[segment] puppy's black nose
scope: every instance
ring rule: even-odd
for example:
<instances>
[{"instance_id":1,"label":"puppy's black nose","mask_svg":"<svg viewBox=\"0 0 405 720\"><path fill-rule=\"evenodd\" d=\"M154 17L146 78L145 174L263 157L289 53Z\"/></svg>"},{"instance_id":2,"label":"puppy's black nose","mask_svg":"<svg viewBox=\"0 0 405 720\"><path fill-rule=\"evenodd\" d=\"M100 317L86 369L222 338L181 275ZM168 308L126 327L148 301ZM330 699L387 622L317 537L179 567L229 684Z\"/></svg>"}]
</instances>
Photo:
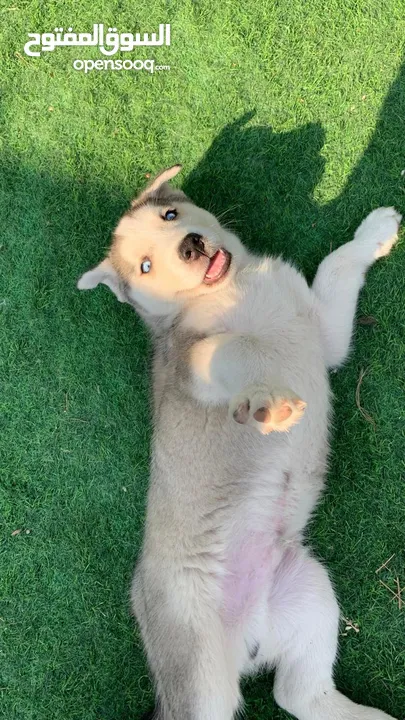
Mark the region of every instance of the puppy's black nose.
<instances>
[{"instance_id":1,"label":"puppy's black nose","mask_svg":"<svg viewBox=\"0 0 405 720\"><path fill-rule=\"evenodd\" d=\"M190 262L196 260L200 255L204 253L204 244L201 235L196 233L188 233L183 239L179 247L179 254L182 259L186 262Z\"/></svg>"}]
</instances>

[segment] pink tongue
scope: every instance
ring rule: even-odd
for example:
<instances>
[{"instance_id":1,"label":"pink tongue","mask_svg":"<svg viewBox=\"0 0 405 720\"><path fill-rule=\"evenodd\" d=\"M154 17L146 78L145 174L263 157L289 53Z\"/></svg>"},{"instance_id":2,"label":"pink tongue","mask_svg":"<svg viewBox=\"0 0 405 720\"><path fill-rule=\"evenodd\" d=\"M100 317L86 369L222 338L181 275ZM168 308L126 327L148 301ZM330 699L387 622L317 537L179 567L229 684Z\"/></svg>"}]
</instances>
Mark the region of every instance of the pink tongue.
<instances>
[{"instance_id":1,"label":"pink tongue","mask_svg":"<svg viewBox=\"0 0 405 720\"><path fill-rule=\"evenodd\" d=\"M221 250L218 250L212 258L205 276L208 279L213 279L218 276L221 272L223 268L226 261L225 253Z\"/></svg>"}]
</instances>

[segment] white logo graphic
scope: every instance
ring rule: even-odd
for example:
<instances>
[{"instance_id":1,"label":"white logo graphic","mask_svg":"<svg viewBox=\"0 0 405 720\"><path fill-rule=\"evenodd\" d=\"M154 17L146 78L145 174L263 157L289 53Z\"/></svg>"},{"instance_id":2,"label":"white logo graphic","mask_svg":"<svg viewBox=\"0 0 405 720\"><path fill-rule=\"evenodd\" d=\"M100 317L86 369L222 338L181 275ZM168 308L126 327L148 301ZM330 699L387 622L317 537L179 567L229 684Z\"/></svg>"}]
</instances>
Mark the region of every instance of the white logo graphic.
<instances>
[{"instance_id":1,"label":"white logo graphic","mask_svg":"<svg viewBox=\"0 0 405 720\"><path fill-rule=\"evenodd\" d=\"M139 46L170 46L170 24L159 24L159 35L152 33L149 40L149 33L143 33L143 40L140 33L118 33L117 28L108 28L104 35L104 24L93 24L93 33L73 33L71 26L67 33L63 33L63 28L55 28L55 33L29 33L27 37L32 38L24 46L24 52L30 57L39 57L42 52L51 52L57 47L98 47L101 53L110 57L119 51L128 52ZM30 49L36 46L40 46L39 52Z\"/></svg>"}]
</instances>

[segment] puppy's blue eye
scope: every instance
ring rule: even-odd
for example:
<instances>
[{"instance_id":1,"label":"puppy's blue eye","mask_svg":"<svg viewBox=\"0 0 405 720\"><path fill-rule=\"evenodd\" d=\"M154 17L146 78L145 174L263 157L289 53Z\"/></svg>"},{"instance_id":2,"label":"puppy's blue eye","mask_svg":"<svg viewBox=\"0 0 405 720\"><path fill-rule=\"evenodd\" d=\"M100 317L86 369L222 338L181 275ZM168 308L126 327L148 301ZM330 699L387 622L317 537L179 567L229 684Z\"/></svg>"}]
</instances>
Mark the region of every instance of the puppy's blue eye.
<instances>
[{"instance_id":1,"label":"puppy's blue eye","mask_svg":"<svg viewBox=\"0 0 405 720\"><path fill-rule=\"evenodd\" d=\"M166 221L170 221L174 220L177 216L177 211L174 209L173 209L166 211L166 213L164 214L164 218Z\"/></svg>"},{"instance_id":2,"label":"puppy's blue eye","mask_svg":"<svg viewBox=\"0 0 405 720\"><path fill-rule=\"evenodd\" d=\"M149 259L145 259L141 264L141 270L142 274L145 274L150 272L151 268L151 262Z\"/></svg>"}]
</instances>

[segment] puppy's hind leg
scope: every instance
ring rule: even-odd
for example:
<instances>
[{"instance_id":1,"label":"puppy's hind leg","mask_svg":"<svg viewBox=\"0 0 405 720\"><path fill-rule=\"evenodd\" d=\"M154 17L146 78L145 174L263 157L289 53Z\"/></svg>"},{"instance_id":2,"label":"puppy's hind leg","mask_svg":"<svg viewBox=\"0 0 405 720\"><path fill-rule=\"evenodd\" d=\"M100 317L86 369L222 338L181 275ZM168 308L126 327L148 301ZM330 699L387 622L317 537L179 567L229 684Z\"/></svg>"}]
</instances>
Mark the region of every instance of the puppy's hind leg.
<instances>
[{"instance_id":1,"label":"puppy's hind leg","mask_svg":"<svg viewBox=\"0 0 405 720\"><path fill-rule=\"evenodd\" d=\"M338 605L327 572L319 562L310 556L306 548L289 548L276 572L269 600L268 631L266 635L267 652L263 642L262 649L268 654L270 663L276 666L274 693L275 700L283 708L300 720L394 720L382 711L354 703L336 689L332 678L333 666L336 657L339 613Z\"/></svg>"},{"instance_id":2,"label":"puppy's hind leg","mask_svg":"<svg viewBox=\"0 0 405 720\"><path fill-rule=\"evenodd\" d=\"M318 300L318 306L324 343L327 367L336 367L342 364L348 355L352 333L355 312L359 292L363 285L367 269L379 258L388 254L396 241L401 217L392 207L382 207L370 213L358 228L352 241L345 244L329 255L320 264L313 283L312 288Z\"/></svg>"},{"instance_id":3,"label":"puppy's hind leg","mask_svg":"<svg viewBox=\"0 0 405 720\"><path fill-rule=\"evenodd\" d=\"M206 599L207 587L199 575L191 569L187 573L166 578L162 585L160 577L150 578L145 584L145 575L137 570L132 589L132 603L141 631L150 667L156 684L157 704L153 720L232 720L240 702L238 661L230 645L217 609Z\"/></svg>"}]
</instances>

